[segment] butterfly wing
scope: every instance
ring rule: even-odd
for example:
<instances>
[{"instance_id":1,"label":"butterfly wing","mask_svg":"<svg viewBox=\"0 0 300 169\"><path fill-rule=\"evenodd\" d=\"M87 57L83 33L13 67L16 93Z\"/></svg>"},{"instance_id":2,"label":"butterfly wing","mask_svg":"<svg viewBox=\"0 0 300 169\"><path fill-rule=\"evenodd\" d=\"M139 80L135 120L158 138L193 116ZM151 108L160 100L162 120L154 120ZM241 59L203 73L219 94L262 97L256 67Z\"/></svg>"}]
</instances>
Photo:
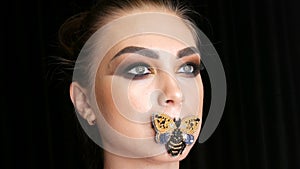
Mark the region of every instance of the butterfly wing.
<instances>
[{"instance_id":1,"label":"butterfly wing","mask_svg":"<svg viewBox=\"0 0 300 169\"><path fill-rule=\"evenodd\" d=\"M194 136L190 134L183 134L183 140L187 145L191 145L194 141Z\"/></svg>"},{"instance_id":2,"label":"butterfly wing","mask_svg":"<svg viewBox=\"0 0 300 169\"><path fill-rule=\"evenodd\" d=\"M170 140L171 134L172 133L167 133L169 132L165 133L156 133L155 140L156 142L161 144L165 144Z\"/></svg>"},{"instance_id":3,"label":"butterfly wing","mask_svg":"<svg viewBox=\"0 0 300 169\"><path fill-rule=\"evenodd\" d=\"M195 116L192 116L184 118L181 122L181 124L180 128L183 133L190 134L190 135L196 132L198 129L200 125L200 119Z\"/></svg>"},{"instance_id":4,"label":"butterfly wing","mask_svg":"<svg viewBox=\"0 0 300 169\"><path fill-rule=\"evenodd\" d=\"M155 141L162 144L166 144L169 141L172 131L176 128L174 120L169 116L165 114L154 114L153 117L152 122L155 129L156 133Z\"/></svg>"},{"instance_id":5,"label":"butterfly wing","mask_svg":"<svg viewBox=\"0 0 300 169\"><path fill-rule=\"evenodd\" d=\"M189 116L191 117L187 117L182 120L180 128L183 133L183 138L184 142L188 145L191 145L194 141L194 136L192 134L196 132L198 130L200 123L200 119L194 116Z\"/></svg>"}]
</instances>

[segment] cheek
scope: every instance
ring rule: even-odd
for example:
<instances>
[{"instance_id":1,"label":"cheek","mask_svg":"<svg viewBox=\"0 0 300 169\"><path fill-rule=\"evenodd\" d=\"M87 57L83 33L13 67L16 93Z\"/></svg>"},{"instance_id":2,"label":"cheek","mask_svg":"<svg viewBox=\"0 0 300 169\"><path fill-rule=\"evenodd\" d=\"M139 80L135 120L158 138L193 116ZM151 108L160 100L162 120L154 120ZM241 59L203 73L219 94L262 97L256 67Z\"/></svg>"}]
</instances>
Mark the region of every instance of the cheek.
<instances>
[{"instance_id":1,"label":"cheek","mask_svg":"<svg viewBox=\"0 0 300 169\"><path fill-rule=\"evenodd\" d=\"M199 100L198 107L198 111L201 112L201 117L202 115L203 104L204 98L204 90L201 76L200 75L197 81L198 90Z\"/></svg>"},{"instance_id":2,"label":"cheek","mask_svg":"<svg viewBox=\"0 0 300 169\"><path fill-rule=\"evenodd\" d=\"M202 118L203 96L204 96L203 89L202 81L200 76L195 77L197 78L179 78L178 81L180 84L181 91L183 95L184 99L182 106L182 110L183 116L187 116L193 114L193 115L197 115L198 117Z\"/></svg>"},{"instance_id":3,"label":"cheek","mask_svg":"<svg viewBox=\"0 0 300 169\"><path fill-rule=\"evenodd\" d=\"M154 80L150 78L150 79L143 80L137 81L131 81L130 85L129 85L127 93L128 97L129 103L134 110L139 113L145 113L149 111L151 109L152 105L151 96L154 92L154 86L152 82Z\"/></svg>"},{"instance_id":4,"label":"cheek","mask_svg":"<svg viewBox=\"0 0 300 169\"><path fill-rule=\"evenodd\" d=\"M101 80L97 80L96 82L95 89L95 93L96 99L100 112L103 116L107 118L110 113L108 112L113 111L114 111L114 104L113 100L111 96L112 96L111 89L111 79L109 78L102 78Z\"/></svg>"},{"instance_id":5,"label":"cheek","mask_svg":"<svg viewBox=\"0 0 300 169\"><path fill-rule=\"evenodd\" d=\"M96 97L98 105L100 112L105 118L108 122L114 126L123 125L123 123L129 124L130 123L134 124L145 123L150 124L147 127L151 128L150 122L151 118L151 112L148 112L152 106L150 100L152 92L153 94L152 80L149 79L145 80L129 80L121 77L115 76L106 76L97 82L95 89L96 89Z\"/></svg>"},{"instance_id":6,"label":"cheek","mask_svg":"<svg viewBox=\"0 0 300 169\"><path fill-rule=\"evenodd\" d=\"M100 113L98 116L102 115L109 125L118 132L130 137L144 138L145 137L154 136L154 132L151 127L151 123L140 123L138 122L149 121L150 119L150 115L137 112L142 112L144 108L148 105L146 100L138 99L142 97L147 97L142 91L146 90L139 90L139 87L135 86L135 84L126 82L123 78L113 77L106 77L101 79L97 84L95 88L96 90L96 97ZM101 125L101 123L98 124Z\"/></svg>"}]
</instances>

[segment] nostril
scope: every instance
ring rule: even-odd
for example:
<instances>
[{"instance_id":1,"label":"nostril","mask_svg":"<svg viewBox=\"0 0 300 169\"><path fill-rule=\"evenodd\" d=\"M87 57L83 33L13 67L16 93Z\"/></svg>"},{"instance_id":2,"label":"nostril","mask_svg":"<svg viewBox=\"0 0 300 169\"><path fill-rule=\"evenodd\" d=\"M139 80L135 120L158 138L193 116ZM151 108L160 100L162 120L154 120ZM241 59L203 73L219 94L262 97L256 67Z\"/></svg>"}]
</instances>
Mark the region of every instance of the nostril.
<instances>
[{"instance_id":1,"label":"nostril","mask_svg":"<svg viewBox=\"0 0 300 169\"><path fill-rule=\"evenodd\" d=\"M172 100L166 100L166 102L165 100L166 104L173 104L175 102Z\"/></svg>"}]
</instances>

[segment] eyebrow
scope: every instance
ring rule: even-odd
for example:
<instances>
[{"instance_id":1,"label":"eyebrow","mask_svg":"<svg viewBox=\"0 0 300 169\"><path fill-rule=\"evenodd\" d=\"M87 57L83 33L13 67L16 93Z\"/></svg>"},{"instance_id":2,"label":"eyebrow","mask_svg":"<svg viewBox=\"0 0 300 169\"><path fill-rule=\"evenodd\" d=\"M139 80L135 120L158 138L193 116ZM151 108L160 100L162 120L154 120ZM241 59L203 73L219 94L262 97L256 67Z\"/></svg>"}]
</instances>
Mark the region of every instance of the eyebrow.
<instances>
[{"instance_id":1,"label":"eyebrow","mask_svg":"<svg viewBox=\"0 0 300 169\"><path fill-rule=\"evenodd\" d=\"M188 48L181 49L181 50L177 52L177 58L183 58L181 57L189 56L195 54L199 54L198 50L194 47L186 47Z\"/></svg>"},{"instance_id":2,"label":"eyebrow","mask_svg":"<svg viewBox=\"0 0 300 169\"><path fill-rule=\"evenodd\" d=\"M140 55L156 59L160 58L159 57L159 56L154 50L142 47L133 46L130 46L126 47L119 51L111 60L112 60L123 54L128 53L136 53Z\"/></svg>"},{"instance_id":3,"label":"eyebrow","mask_svg":"<svg viewBox=\"0 0 300 169\"><path fill-rule=\"evenodd\" d=\"M159 57L159 56L156 51L148 48L133 46L128 46L119 51L111 60L113 60L123 54L128 53L136 53L143 56L151 58L158 59ZM189 56L195 54L199 54L198 50L194 47L188 47L183 49L182 49L177 52L177 58L181 58L187 56Z\"/></svg>"}]
</instances>

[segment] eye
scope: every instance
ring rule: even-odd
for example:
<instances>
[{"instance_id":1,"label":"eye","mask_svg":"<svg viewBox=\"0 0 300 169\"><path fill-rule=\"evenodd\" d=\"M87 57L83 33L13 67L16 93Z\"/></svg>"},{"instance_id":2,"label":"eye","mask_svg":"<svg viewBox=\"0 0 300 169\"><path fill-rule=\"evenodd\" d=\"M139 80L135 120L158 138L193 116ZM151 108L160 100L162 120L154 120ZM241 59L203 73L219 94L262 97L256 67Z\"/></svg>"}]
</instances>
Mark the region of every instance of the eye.
<instances>
[{"instance_id":1,"label":"eye","mask_svg":"<svg viewBox=\"0 0 300 169\"><path fill-rule=\"evenodd\" d=\"M132 65L127 68L126 69L126 73L128 78L139 79L144 77L150 74L153 74L154 72L153 67L152 69L149 65L142 63L137 63Z\"/></svg>"},{"instance_id":2,"label":"eye","mask_svg":"<svg viewBox=\"0 0 300 169\"><path fill-rule=\"evenodd\" d=\"M195 70L194 69L193 65L189 65L187 64L185 65L184 65L181 67L180 68L178 71L178 73L191 73Z\"/></svg>"},{"instance_id":3,"label":"eye","mask_svg":"<svg viewBox=\"0 0 300 169\"><path fill-rule=\"evenodd\" d=\"M184 74L190 76L194 76L198 75L198 74L200 70L200 66L199 64L191 63L186 63L181 66L180 67L177 72L177 73Z\"/></svg>"},{"instance_id":4,"label":"eye","mask_svg":"<svg viewBox=\"0 0 300 169\"><path fill-rule=\"evenodd\" d=\"M138 75L145 75L151 73L151 71L147 68L149 67L143 66L137 66L133 68L128 71L129 74Z\"/></svg>"}]
</instances>

